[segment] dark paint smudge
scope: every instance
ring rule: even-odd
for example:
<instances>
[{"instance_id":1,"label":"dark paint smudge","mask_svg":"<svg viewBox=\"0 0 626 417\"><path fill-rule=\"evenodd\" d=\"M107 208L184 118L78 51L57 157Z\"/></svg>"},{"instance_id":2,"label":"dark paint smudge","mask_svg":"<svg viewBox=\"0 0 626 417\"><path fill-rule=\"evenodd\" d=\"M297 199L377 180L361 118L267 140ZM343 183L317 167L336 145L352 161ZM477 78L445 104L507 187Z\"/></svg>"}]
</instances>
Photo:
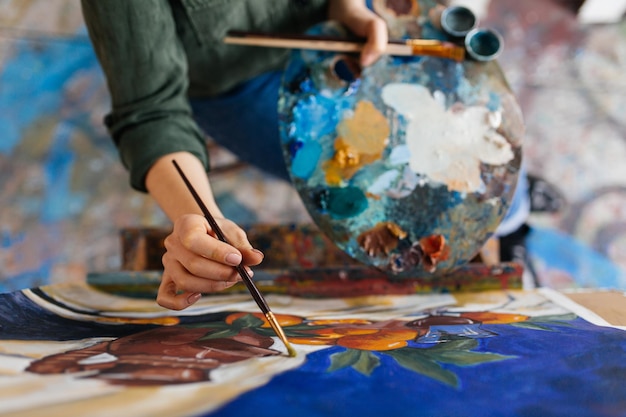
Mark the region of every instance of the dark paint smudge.
<instances>
[{"instance_id":1,"label":"dark paint smudge","mask_svg":"<svg viewBox=\"0 0 626 417\"><path fill-rule=\"evenodd\" d=\"M415 242L407 249L398 254L394 254L390 259L389 265L393 272L399 273L421 265L424 270L431 273L435 272L439 263L444 260L448 259L450 250L443 235L432 235L420 239L419 242Z\"/></svg>"},{"instance_id":2,"label":"dark paint smudge","mask_svg":"<svg viewBox=\"0 0 626 417\"><path fill-rule=\"evenodd\" d=\"M363 191L356 187L346 187L344 188L332 187L319 190L313 192L313 200L317 203L318 207L322 212L326 212L335 219L344 219L356 216L364 211L368 205L367 199Z\"/></svg>"}]
</instances>

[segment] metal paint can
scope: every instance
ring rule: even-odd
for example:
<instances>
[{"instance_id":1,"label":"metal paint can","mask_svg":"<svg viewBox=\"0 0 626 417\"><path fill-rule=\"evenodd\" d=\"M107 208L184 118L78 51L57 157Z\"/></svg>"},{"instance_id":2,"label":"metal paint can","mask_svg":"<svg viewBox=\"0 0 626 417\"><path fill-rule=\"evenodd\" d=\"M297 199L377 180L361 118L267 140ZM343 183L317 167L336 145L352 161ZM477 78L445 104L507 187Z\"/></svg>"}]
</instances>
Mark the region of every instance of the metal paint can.
<instances>
[{"instance_id":1,"label":"metal paint can","mask_svg":"<svg viewBox=\"0 0 626 417\"><path fill-rule=\"evenodd\" d=\"M503 47L504 42L501 35L496 30L485 28L476 28L468 33L465 38L465 47L468 54L472 59L479 61L490 61L497 58Z\"/></svg>"},{"instance_id":2,"label":"metal paint can","mask_svg":"<svg viewBox=\"0 0 626 417\"><path fill-rule=\"evenodd\" d=\"M451 6L442 11L440 23L443 30L452 37L462 37L464 36L477 26L477 16L468 8L461 6Z\"/></svg>"}]
</instances>

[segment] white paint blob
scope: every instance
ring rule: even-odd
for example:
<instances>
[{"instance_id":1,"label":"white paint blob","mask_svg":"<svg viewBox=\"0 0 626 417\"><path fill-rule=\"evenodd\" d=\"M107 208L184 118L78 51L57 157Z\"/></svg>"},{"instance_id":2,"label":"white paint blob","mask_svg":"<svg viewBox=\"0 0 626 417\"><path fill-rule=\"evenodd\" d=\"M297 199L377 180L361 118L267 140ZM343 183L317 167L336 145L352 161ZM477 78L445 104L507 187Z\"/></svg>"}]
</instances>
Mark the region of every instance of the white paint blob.
<instances>
[{"instance_id":1,"label":"white paint blob","mask_svg":"<svg viewBox=\"0 0 626 417\"><path fill-rule=\"evenodd\" d=\"M420 85L401 83L392 83L385 86L382 91L382 98L386 104L405 117L407 121L406 134L406 144L409 150L409 166L414 172L425 175L434 181L446 184L448 189L461 192L475 192L480 190L483 185L480 174L480 164L502 165L512 160L514 156L511 146L505 138L496 131L502 120L501 112L491 112L488 108L481 106L472 106L466 107L459 105L446 109L441 98L435 99L428 89Z\"/></svg>"},{"instance_id":2,"label":"white paint blob","mask_svg":"<svg viewBox=\"0 0 626 417\"><path fill-rule=\"evenodd\" d=\"M107 363L116 361L117 357L106 352L100 354L94 355L78 361L78 364L83 365L91 365Z\"/></svg>"}]
</instances>

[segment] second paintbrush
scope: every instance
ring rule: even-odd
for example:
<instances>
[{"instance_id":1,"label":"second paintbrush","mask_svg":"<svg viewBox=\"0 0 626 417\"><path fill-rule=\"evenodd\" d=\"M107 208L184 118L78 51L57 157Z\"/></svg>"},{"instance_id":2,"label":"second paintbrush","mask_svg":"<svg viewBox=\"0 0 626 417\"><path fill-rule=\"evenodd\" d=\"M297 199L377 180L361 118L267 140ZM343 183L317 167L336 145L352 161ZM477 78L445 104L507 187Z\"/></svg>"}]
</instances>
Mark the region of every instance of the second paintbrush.
<instances>
[{"instance_id":1,"label":"second paintbrush","mask_svg":"<svg viewBox=\"0 0 626 417\"><path fill-rule=\"evenodd\" d=\"M250 276L244 266L241 264L235 267L256 303L264 314L270 325L284 344L287 349L289 356L293 357L296 356L296 351L289 343L284 332L263 296L253 282ZM223 242L229 243L224 234L204 203L176 161L171 160L189 190L218 239Z\"/></svg>"},{"instance_id":2,"label":"second paintbrush","mask_svg":"<svg viewBox=\"0 0 626 417\"><path fill-rule=\"evenodd\" d=\"M351 40L327 36L297 35L280 35L256 32L234 31L229 31L224 39L225 44L281 48L304 49L320 50L338 52L360 52L365 44L364 40L351 41ZM459 62L465 59L465 49L450 42L426 39L403 39L401 40L389 40L384 54L400 56L416 56L421 55L452 59Z\"/></svg>"}]
</instances>

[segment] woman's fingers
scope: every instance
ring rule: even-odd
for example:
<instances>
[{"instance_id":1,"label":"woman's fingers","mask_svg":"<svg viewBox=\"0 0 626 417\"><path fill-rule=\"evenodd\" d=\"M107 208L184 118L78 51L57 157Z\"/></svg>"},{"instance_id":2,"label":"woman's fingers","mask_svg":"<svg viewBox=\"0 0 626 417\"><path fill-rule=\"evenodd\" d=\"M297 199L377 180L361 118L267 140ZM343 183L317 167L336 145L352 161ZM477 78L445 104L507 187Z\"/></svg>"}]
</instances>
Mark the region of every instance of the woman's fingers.
<instances>
[{"instance_id":1,"label":"woman's fingers","mask_svg":"<svg viewBox=\"0 0 626 417\"><path fill-rule=\"evenodd\" d=\"M215 282L231 281L235 282L240 280L240 276L234 266L222 264L187 252L177 255L171 251L167 251L162 258L164 268L171 276L173 281L176 283L178 290L183 290L197 292L208 292L215 286ZM249 267L245 267L251 276L253 273Z\"/></svg>"},{"instance_id":2,"label":"woman's fingers","mask_svg":"<svg viewBox=\"0 0 626 417\"><path fill-rule=\"evenodd\" d=\"M176 285L171 279L170 275L165 271L162 275L161 282L158 291L156 301L162 307L174 310L181 310L193 304L201 297L200 293L181 292L177 290Z\"/></svg>"},{"instance_id":3,"label":"woman's fingers","mask_svg":"<svg viewBox=\"0 0 626 417\"><path fill-rule=\"evenodd\" d=\"M366 25L366 32L367 40L361 53L360 62L362 66L367 66L373 64L385 51L388 41L387 27L385 23L382 19L376 17L370 19Z\"/></svg>"},{"instance_id":4,"label":"woman's fingers","mask_svg":"<svg viewBox=\"0 0 626 417\"><path fill-rule=\"evenodd\" d=\"M175 222L173 233L165 240L166 250L178 253L188 253L197 255L203 258L213 260L220 263L232 266L240 265L242 258L242 254L234 247L217 239L216 235L212 232L208 223L204 217L197 215L185 215ZM227 221L224 218L219 220ZM249 242L246 246L250 247Z\"/></svg>"},{"instance_id":5,"label":"woman's fingers","mask_svg":"<svg viewBox=\"0 0 626 417\"><path fill-rule=\"evenodd\" d=\"M176 221L173 232L165 239L165 253L162 259L164 271L156 302L164 307L179 310L196 302L202 293L209 293L221 291L242 280L235 267L242 264L251 277L253 273L248 265L255 265L263 261L263 253L253 248L250 244L244 231L234 223L224 219L217 220L232 245L221 241L215 237L205 218L197 215L185 215Z\"/></svg>"},{"instance_id":6,"label":"woman's fingers","mask_svg":"<svg viewBox=\"0 0 626 417\"><path fill-rule=\"evenodd\" d=\"M157 303L163 307L174 310L182 310L197 302L201 298L202 292L216 292L221 291L234 285L237 281L210 281L201 286L207 290L197 292L180 290L178 285L174 281L168 272L164 272L162 278L157 295Z\"/></svg>"},{"instance_id":7,"label":"woman's fingers","mask_svg":"<svg viewBox=\"0 0 626 417\"><path fill-rule=\"evenodd\" d=\"M198 277L189 273L178 263L178 266L170 265L170 267L165 269L163 273L157 296L157 303L166 308L177 310L181 310L193 304L198 301L202 293L212 293L221 291L234 285L240 281L240 277L235 273L230 280L215 280Z\"/></svg>"}]
</instances>

